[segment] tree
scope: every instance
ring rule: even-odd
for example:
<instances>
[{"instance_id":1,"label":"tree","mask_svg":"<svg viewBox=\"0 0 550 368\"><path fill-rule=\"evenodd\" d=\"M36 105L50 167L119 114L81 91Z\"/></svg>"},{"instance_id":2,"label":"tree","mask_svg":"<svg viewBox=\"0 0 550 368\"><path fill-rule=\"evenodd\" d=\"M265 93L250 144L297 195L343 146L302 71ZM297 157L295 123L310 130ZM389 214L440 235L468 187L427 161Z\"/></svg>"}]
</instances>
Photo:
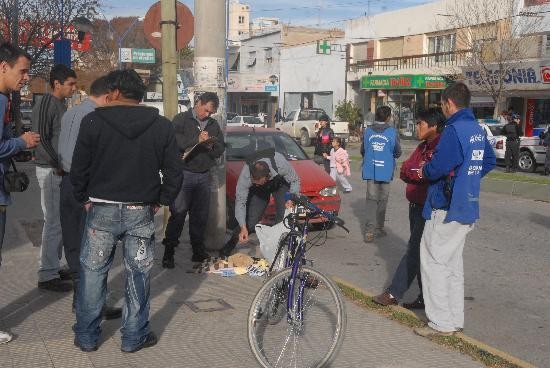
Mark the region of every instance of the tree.
<instances>
[{"instance_id":1,"label":"tree","mask_svg":"<svg viewBox=\"0 0 550 368\"><path fill-rule=\"evenodd\" d=\"M469 51L464 62L464 77L474 81L477 86L494 100L495 104L494 116L497 117L508 93L507 86L505 80L515 73L521 62L531 56L536 48L537 41L533 34L537 32L538 26L536 17L524 16L518 12L520 4L515 0L456 0L449 5L446 16L446 23L443 28L456 30L456 48Z\"/></svg>"},{"instance_id":2,"label":"tree","mask_svg":"<svg viewBox=\"0 0 550 368\"><path fill-rule=\"evenodd\" d=\"M340 101L336 107L335 113L335 117L340 120L348 122L349 126L350 133L356 133L359 124L359 128L362 122L361 111L359 107L355 103L351 101Z\"/></svg>"}]
</instances>

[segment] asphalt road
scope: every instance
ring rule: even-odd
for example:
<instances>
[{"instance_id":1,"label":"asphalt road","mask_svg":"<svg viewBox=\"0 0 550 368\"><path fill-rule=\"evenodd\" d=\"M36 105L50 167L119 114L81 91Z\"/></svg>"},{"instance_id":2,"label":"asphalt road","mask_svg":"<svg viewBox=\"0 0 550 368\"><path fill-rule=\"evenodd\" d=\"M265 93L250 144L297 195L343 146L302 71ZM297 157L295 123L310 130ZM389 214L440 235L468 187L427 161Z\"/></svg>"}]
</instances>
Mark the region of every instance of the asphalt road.
<instances>
[{"instance_id":1,"label":"asphalt road","mask_svg":"<svg viewBox=\"0 0 550 368\"><path fill-rule=\"evenodd\" d=\"M465 333L481 341L540 367L550 367L550 346L548 340L550 336L550 266L550 203L526 200L490 193L481 193L481 218L468 236L464 252L465 284ZM317 266L330 273L341 277L373 293L379 293L388 286L399 261L405 251L409 234L408 223L408 205L404 193L405 185L398 179L393 181L386 221L387 237L370 244L365 244L362 239L366 184L362 182L359 171L355 170L352 174L353 192L344 196L340 213L352 232L347 236L342 230L332 230L325 245L313 248L310 253ZM414 282L404 300L414 300L419 290ZM414 142L406 142L403 157L407 157L414 146ZM357 154L356 148L351 147L351 155Z\"/></svg>"}]
</instances>

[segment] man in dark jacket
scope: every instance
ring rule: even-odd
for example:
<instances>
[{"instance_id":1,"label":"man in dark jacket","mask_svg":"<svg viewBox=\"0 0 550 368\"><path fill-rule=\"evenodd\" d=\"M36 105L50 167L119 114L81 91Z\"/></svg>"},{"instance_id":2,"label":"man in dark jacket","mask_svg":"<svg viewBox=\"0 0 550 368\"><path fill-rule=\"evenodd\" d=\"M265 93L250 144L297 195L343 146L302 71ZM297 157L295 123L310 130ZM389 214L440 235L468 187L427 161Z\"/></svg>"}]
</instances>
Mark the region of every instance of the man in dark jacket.
<instances>
[{"instance_id":1,"label":"man in dark jacket","mask_svg":"<svg viewBox=\"0 0 550 368\"><path fill-rule=\"evenodd\" d=\"M520 138L523 134L520 126L521 122L519 115L514 114L510 116L509 122L502 128L502 134L506 136L506 147L505 156L506 172L516 172L518 165L519 154Z\"/></svg>"},{"instance_id":2,"label":"man in dark jacket","mask_svg":"<svg viewBox=\"0 0 550 368\"><path fill-rule=\"evenodd\" d=\"M332 141L334 137L334 131L330 127L330 118L325 113L319 117L319 121L320 127L317 133L316 138L315 148L314 155L320 158L318 160L322 160L325 171L330 175L330 160L324 157L323 153L330 154L332 147Z\"/></svg>"},{"instance_id":3,"label":"man in dark jacket","mask_svg":"<svg viewBox=\"0 0 550 368\"><path fill-rule=\"evenodd\" d=\"M473 229L473 225L479 217L479 198L481 178L494 168L496 161L495 154L483 130L475 118L473 112L469 107L471 95L469 90L465 84L458 82L446 88L442 94L442 109L447 119L446 125L431 161L425 164L419 172L420 176L429 180L430 184L423 212L426 222L420 246L421 272L425 310L429 322L427 327L414 329L416 333L422 336L451 335L463 329L464 321L464 293L463 250L467 234Z\"/></svg>"},{"instance_id":4,"label":"man in dark jacket","mask_svg":"<svg viewBox=\"0 0 550 368\"><path fill-rule=\"evenodd\" d=\"M210 117L216 112L219 105L219 98L215 93L205 92L199 97L193 109L176 115L173 120L178 148L183 159L183 182L179 193L175 201L170 207L170 217L167 225L163 242L165 249L162 264L164 268L174 268L174 251L179 242L187 214L189 213L189 235L193 253L192 262L201 262L210 257L204 247L204 236L209 214L210 192L210 169L215 166L219 157L223 154L225 147L223 132L216 120Z\"/></svg>"},{"instance_id":5,"label":"man in dark jacket","mask_svg":"<svg viewBox=\"0 0 550 368\"><path fill-rule=\"evenodd\" d=\"M70 176L76 199L83 204L88 213L80 254L80 282L76 304L75 345L85 352L97 350L102 310L105 303L108 272L113 260L117 241L123 241L124 261L126 272L125 302L122 319L122 352L134 352L156 344L157 338L149 329L150 272L154 259L155 234L154 216L160 206L172 203L178 192L181 181L181 168L174 131L171 122L160 116L157 109L138 105L147 89L134 69L110 72L107 78L110 105L98 108L83 119L73 155Z\"/></svg>"},{"instance_id":6,"label":"man in dark jacket","mask_svg":"<svg viewBox=\"0 0 550 368\"><path fill-rule=\"evenodd\" d=\"M419 177L419 172L424 164L430 161L440 138L440 134L444 127L445 117L439 108L431 108L427 110L422 110L417 113L416 129L417 137L422 141L408 159L401 165L400 178L407 183L406 190L406 197L409 202L409 213L410 235L407 251L401 260L390 284L386 291L379 295L375 296L373 300L377 303L385 306L395 304L402 299L416 277L420 291L419 297L411 303L403 303L403 307L411 309L424 309L420 268L420 243L425 224L425 220L422 215L424 204L426 199L429 182Z\"/></svg>"}]
</instances>

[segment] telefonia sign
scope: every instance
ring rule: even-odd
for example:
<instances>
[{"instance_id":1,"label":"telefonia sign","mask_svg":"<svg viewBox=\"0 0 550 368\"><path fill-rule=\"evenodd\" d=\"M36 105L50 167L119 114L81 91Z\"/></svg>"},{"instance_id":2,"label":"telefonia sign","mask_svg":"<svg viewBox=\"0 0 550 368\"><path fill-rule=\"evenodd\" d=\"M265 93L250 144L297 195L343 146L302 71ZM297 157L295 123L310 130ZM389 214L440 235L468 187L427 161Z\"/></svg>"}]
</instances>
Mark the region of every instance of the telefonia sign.
<instances>
[{"instance_id":1,"label":"telefonia sign","mask_svg":"<svg viewBox=\"0 0 550 368\"><path fill-rule=\"evenodd\" d=\"M483 76L479 70L466 69L463 73L466 78L466 84L473 90L479 90L481 86L488 84L498 85L502 79L502 83L506 89L515 89L528 90L547 89L550 82L550 59L542 62L526 62L517 67L510 68L504 72L496 68L490 70Z\"/></svg>"},{"instance_id":2,"label":"telefonia sign","mask_svg":"<svg viewBox=\"0 0 550 368\"><path fill-rule=\"evenodd\" d=\"M390 90L405 89L446 89L447 84L444 78L440 76L422 75L408 75L386 76L374 76L370 75L361 77L361 89L386 89Z\"/></svg>"}]
</instances>

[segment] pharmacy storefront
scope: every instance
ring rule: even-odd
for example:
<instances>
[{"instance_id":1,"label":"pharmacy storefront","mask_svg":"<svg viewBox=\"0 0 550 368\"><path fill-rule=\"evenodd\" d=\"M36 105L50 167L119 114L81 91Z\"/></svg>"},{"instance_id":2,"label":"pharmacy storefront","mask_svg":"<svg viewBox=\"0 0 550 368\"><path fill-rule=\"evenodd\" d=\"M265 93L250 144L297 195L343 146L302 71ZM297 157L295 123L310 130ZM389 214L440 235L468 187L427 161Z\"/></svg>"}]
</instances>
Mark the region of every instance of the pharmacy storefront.
<instances>
[{"instance_id":1,"label":"pharmacy storefront","mask_svg":"<svg viewBox=\"0 0 550 368\"><path fill-rule=\"evenodd\" d=\"M390 76L369 75L361 77L360 89L370 96L370 106L376 106L387 105L393 108L395 127L399 129L400 133L405 136L413 136L415 131L415 115L418 110L439 105L441 98L441 91L446 88L447 82L443 76L425 75L400 75ZM369 96L365 96L368 102Z\"/></svg>"}]
</instances>

